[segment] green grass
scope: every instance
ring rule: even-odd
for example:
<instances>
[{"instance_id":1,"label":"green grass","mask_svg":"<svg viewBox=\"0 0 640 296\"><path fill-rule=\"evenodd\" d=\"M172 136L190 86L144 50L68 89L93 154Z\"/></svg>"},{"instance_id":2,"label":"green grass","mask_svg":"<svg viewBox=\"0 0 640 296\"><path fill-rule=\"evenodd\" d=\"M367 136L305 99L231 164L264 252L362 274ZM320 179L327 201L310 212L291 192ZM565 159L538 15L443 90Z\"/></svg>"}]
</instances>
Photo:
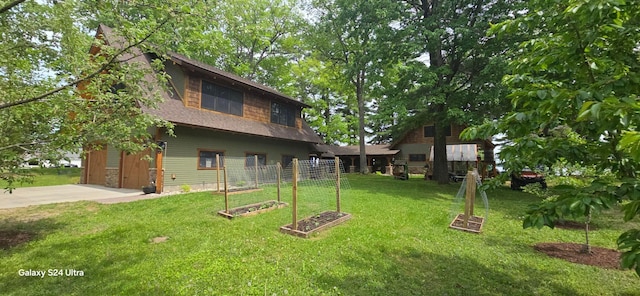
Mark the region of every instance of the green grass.
<instances>
[{"instance_id":1,"label":"green grass","mask_svg":"<svg viewBox=\"0 0 640 296\"><path fill-rule=\"evenodd\" d=\"M81 168L33 168L28 170L29 173L33 175L33 182L18 183L14 184L17 188L28 187L73 184L78 184L80 180ZM4 188L6 186L6 182L0 179L0 188Z\"/></svg>"},{"instance_id":2,"label":"green grass","mask_svg":"<svg viewBox=\"0 0 640 296\"><path fill-rule=\"evenodd\" d=\"M527 205L538 199L525 193L502 189L488 192L490 213L481 235L448 229L453 200L460 184L441 186L418 179L403 181L386 176L348 175L352 189L343 198L342 209L354 216L351 220L307 240L281 234L277 228L291 222L290 207L251 217L228 220L214 214L223 207L223 198L207 193L192 193L122 204L104 205L88 202L42 206L0 211L0 230L25 230L37 233L37 238L29 243L0 252L0 294L15 295L349 295L640 295L637 276L630 271L606 270L550 258L533 250L532 245L538 242L583 242L583 232L567 230L522 230L522 215ZM618 213L613 211L594 221L600 229L591 233L593 246L615 248L615 239L623 230L635 225L622 223ZM84 277L60 277L28 278L18 276L18 269L72 269L84 271ZM336 196L302 195L300 205L303 212L323 210ZM151 238L168 235L168 242L151 244Z\"/></svg>"}]
</instances>

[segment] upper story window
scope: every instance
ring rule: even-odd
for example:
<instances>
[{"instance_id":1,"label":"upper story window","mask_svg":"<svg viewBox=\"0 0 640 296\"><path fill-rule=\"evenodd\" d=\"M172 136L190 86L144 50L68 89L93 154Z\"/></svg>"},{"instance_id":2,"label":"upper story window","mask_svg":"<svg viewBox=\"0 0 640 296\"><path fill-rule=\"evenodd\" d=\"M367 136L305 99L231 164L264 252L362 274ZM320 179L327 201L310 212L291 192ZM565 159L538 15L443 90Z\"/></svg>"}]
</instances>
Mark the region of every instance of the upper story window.
<instances>
[{"instance_id":1,"label":"upper story window","mask_svg":"<svg viewBox=\"0 0 640 296\"><path fill-rule=\"evenodd\" d=\"M201 108L242 116L243 112L243 93L239 91L229 88L208 82L203 80L202 83L202 89Z\"/></svg>"},{"instance_id":2,"label":"upper story window","mask_svg":"<svg viewBox=\"0 0 640 296\"><path fill-rule=\"evenodd\" d=\"M428 126L424 126L424 132L423 130L424 137L435 137L435 127L434 125L430 125ZM446 136L451 136L451 130L450 125L449 127L446 131Z\"/></svg>"},{"instance_id":3,"label":"upper story window","mask_svg":"<svg viewBox=\"0 0 640 296\"><path fill-rule=\"evenodd\" d=\"M271 122L274 123L294 127L295 123L296 113L294 108L277 102L271 102Z\"/></svg>"}]
</instances>

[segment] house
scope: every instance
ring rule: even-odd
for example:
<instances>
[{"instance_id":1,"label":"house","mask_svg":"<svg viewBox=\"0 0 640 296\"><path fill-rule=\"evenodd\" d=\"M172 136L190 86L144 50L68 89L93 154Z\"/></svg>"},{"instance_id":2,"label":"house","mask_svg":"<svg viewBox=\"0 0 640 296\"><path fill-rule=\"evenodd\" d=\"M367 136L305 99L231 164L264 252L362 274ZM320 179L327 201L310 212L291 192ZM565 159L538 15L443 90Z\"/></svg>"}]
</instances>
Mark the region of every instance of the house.
<instances>
[{"instance_id":1,"label":"house","mask_svg":"<svg viewBox=\"0 0 640 296\"><path fill-rule=\"evenodd\" d=\"M481 166L487 167L491 163L495 169L494 148L492 141L479 139L469 141L460 139L460 134L466 127L462 125L451 125L447 134L446 140L447 144L447 159L449 167L449 171L453 173L466 172L470 166L478 167ZM429 170L432 166L435 129L433 124L427 124L408 131L404 135L393 142L388 148L401 151L396 155L396 159L401 159L407 161L410 172L416 174L430 174Z\"/></svg>"},{"instance_id":2,"label":"house","mask_svg":"<svg viewBox=\"0 0 640 296\"><path fill-rule=\"evenodd\" d=\"M379 171L385 174L391 173L394 162L407 162L410 174L429 174L433 160L434 128L433 124L428 124L410 130L389 145L366 145L365 151L369 173ZM465 127L460 125L451 125L447 137L447 158L450 172L456 174L460 172L466 172L467 168L471 166L478 167L491 163L495 169L495 163L493 153L494 146L489 140L479 140L465 141L460 139L460 134ZM350 146L326 146L327 153L322 154L332 157L337 156L342 160L348 172L359 172L360 149L358 145Z\"/></svg>"},{"instance_id":3,"label":"house","mask_svg":"<svg viewBox=\"0 0 640 296\"><path fill-rule=\"evenodd\" d=\"M244 157L252 160L257 155L259 164L289 163L293 158L306 159L321 152L317 150L322 140L301 117L302 110L310 106L268 87L226 72L178 54L172 53L165 62L165 70L170 76L170 91L162 93L164 101L155 109L142 107L143 112L166 120L174 124L175 138L160 130L150 130L164 149L148 153L153 161L141 160L145 153L130 155L112 148L89 152L84 162L84 171L81 182L111 187L140 189L154 181L158 191L177 191L183 184L195 189L215 189L217 176L216 157ZM98 28L97 36L104 39L107 44L114 38L110 28L102 25ZM130 61L149 64L150 55L140 54ZM246 166L255 165L247 161Z\"/></svg>"},{"instance_id":4,"label":"house","mask_svg":"<svg viewBox=\"0 0 640 296\"><path fill-rule=\"evenodd\" d=\"M398 150L390 149L390 145L365 145L365 152L367 160L368 172L375 172L379 171L383 173L390 174L392 169L393 160L400 151ZM360 171L360 149L359 145L351 145L349 146L329 146L330 156L334 155L340 158L345 167L345 171L352 173Z\"/></svg>"}]
</instances>

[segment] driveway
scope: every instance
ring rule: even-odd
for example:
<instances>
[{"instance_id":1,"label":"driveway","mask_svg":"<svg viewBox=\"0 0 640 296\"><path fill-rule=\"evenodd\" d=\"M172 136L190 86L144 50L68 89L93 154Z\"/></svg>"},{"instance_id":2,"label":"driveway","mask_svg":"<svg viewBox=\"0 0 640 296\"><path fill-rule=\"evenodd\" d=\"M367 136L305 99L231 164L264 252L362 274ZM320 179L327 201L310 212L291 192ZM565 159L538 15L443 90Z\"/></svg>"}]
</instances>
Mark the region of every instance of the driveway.
<instances>
[{"instance_id":1,"label":"driveway","mask_svg":"<svg viewBox=\"0 0 640 296\"><path fill-rule=\"evenodd\" d=\"M67 185L17 188L12 194L0 191L0 209L23 207L34 205L57 203L81 201L86 200L95 201L103 203L112 203L132 201L134 200L158 197L161 195L154 194L144 195L140 190L130 189L110 188L96 185L78 184Z\"/></svg>"}]
</instances>

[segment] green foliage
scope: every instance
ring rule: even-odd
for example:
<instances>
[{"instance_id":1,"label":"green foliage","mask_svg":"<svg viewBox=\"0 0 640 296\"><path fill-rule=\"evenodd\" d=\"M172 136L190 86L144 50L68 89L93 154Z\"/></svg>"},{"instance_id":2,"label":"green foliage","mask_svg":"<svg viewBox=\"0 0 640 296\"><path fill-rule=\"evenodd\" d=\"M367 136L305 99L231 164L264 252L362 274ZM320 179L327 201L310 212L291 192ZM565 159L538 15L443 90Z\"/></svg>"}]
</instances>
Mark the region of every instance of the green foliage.
<instances>
[{"instance_id":1,"label":"green foliage","mask_svg":"<svg viewBox=\"0 0 640 296\"><path fill-rule=\"evenodd\" d=\"M479 128L467 130L466 135L488 136L504 132L510 144L500 153L508 169L517 170L525 166L540 165L549 166L561 159L572 165L594 168L594 176L610 174L616 179L596 178L587 187L577 187L568 194L550 205L542 206L531 212L533 216L526 225L542 225L540 216L569 215L573 216L589 214L594 210L609 207L612 202L624 202L625 220L630 220L638 214L635 202L640 168L637 129L640 119L638 106L640 89L640 62L638 55L640 12L640 3L636 1L606 1L586 0L582 1L529 1L528 8L515 18L493 26L489 34L527 36L527 40L520 44L518 53L510 64L511 74L504 77L503 82L513 90L510 95L513 110L496 122L487 122ZM633 253L633 244L624 242L632 237L623 235L618 241L619 247ZM631 268L640 258L624 255L623 267Z\"/></svg>"},{"instance_id":2,"label":"green foliage","mask_svg":"<svg viewBox=\"0 0 640 296\"><path fill-rule=\"evenodd\" d=\"M191 191L191 186L187 184L182 184L181 186L180 184L181 192L183 193L187 193Z\"/></svg>"},{"instance_id":3,"label":"green foliage","mask_svg":"<svg viewBox=\"0 0 640 296\"><path fill-rule=\"evenodd\" d=\"M186 2L170 1L145 3L114 1L73 1L21 1L0 13L0 33L3 37L0 47L0 57L4 62L0 67L0 155L0 179L7 181L6 188L13 189L13 183L30 179L20 168L25 158L36 158L57 165L68 151L77 152L81 149L101 149L103 143L130 153L156 147L149 130L155 127L166 128L171 134L171 125L141 111L141 107L152 108L161 100L160 92L167 79L158 60L152 61L152 68L129 62L141 54L136 48L162 55L166 48L162 42L150 47L149 40L160 41L192 12ZM97 27L93 17L114 26L110 41L95 39L93 35ZM99 54L88 54L93 46Z\"/></svg>"},{"instance_id":4,"label":"green foliage","mask_svg":"<svg viewBox=\"0 0 640 296\"><path fill-rule=\"evenodd\" d=\"M320 18L314 26L308 40L314 45L313 49L319 53L319 58L336 69L339 85L350 85L350 93L355 94L358 123L357 127L358 140L360 148L360 168L363 173L367 172L365 149L367 103L372 100L371 90L384 74L385 67L398 57L394 56L401 32L395 29L392 24L399 20L402 5L397 2L385 0L371 1L339 0L334 1L321 0L312 2ZM350 102L344 102L348 107Z\"/></svg>"}]
</instances>

